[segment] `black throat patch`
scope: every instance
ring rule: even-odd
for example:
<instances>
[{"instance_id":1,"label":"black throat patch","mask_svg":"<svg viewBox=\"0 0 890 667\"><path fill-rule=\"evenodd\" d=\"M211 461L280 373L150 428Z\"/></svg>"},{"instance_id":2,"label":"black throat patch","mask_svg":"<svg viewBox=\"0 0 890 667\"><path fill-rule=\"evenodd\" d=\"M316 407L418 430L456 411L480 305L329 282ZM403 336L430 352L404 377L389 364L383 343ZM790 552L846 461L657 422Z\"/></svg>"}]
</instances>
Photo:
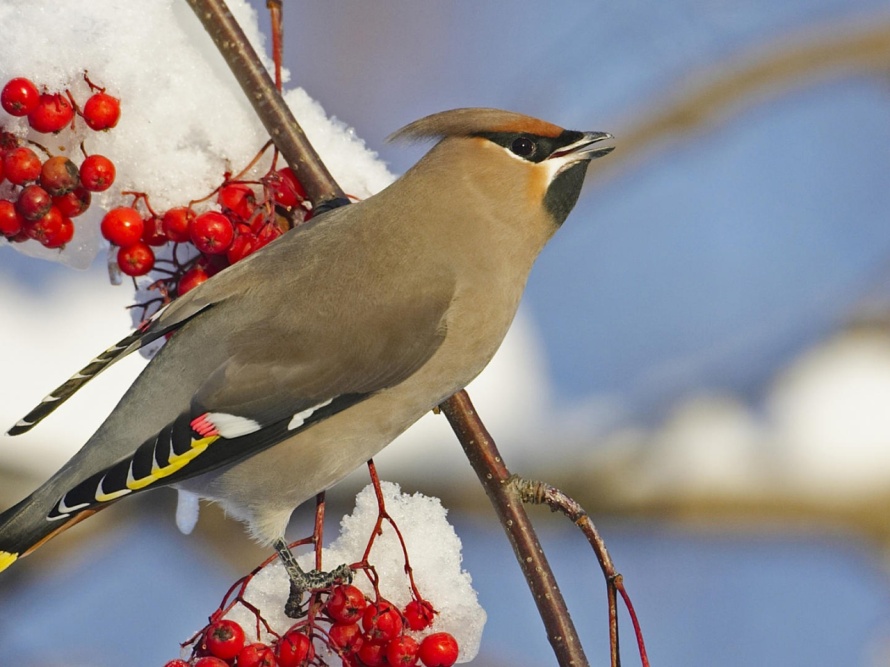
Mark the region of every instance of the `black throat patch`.
<instances>
[{"instance_id":1,"label":"black throat patch","mask_svg":"<svg viewBox=\"0 0 890 667\"><path fill-rule=\"evenodd\" d=\"M577 202L582 188L589 160L579 160L561 171L552 181L544 197L544 206L553 218L556 225L561 226Z\"/></svg>"}]
</instances>

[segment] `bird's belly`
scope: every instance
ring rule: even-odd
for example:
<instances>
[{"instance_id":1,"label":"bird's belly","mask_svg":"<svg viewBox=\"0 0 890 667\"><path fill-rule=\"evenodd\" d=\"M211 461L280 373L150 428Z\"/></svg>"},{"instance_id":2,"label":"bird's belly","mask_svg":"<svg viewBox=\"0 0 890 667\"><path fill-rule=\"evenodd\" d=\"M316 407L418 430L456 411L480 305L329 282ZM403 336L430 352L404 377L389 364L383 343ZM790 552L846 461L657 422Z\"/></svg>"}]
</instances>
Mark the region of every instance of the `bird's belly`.
<instances>
[{"instance_id":1,"label":"bird's belly","mask_svg":"<svg viewBox=\"0 0 890 667\"><path fill-rule=\"evenodd\" d=\"M384 390L290 438L225 470L181 482L176 486L220 502L229 514L248 523L252 535L263 542L270 542L283 533L292 512L296 507L338 482L375 455L427 412L470 382L487 364L499 346L515 313L515 307L469 313L461 312L457 326L449 327L445 342L421 370L397 386Z\"/></svg>"}]
</instances>

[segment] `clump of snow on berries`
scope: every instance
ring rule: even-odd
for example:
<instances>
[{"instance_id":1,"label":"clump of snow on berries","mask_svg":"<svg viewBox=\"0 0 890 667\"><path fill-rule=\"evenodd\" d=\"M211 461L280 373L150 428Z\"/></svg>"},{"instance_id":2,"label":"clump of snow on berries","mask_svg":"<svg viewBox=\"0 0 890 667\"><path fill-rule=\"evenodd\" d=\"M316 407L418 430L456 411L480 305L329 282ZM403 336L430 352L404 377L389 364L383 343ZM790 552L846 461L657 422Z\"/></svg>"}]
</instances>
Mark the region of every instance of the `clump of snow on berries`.
<instances>
[{"instance_id":1,"label":"clump of snow on berries","mask_svg":"<svg viewBox=\"0 0 890 667\"><path fill-rule=\"evenodd\" d=\"M147 192L155 209L161 211L204 197L218 186L226 172L236 172L248 164L269 138L234 78L193 12L181 0L160 0L150 3L128 3L117 0L13 0L0 5L0 21L7 24L39 26L39 40L29 31L11 31L0 43L0 81L27 76L42 90L57 92L67 90L82 103L90 96L83 72L121 101L121 118L112 131L92 132L81 118L75 120L75 131L65 130L58 137L70 156L86 138L88 151L111 157L118 172L113 188L93 196L93 205L76 224L75 237L61 252L28 243L14 244L17 250L81 268L87 267L103 245L98 228L104 210L130 204L121 197L121 191ZM345 125L328 119L319 105L304 92L296 89L286 96L295 114L346 191L360 198L382 189L393 178ZM265 51L255 12L245 0L229 0L228 5L259 54ZM20 138L46 139L29 128L27 120L0 112L0 125ZM46 21L49 14L65 13L66 21Z\"/></svg>"},{"instance_id":2,"label":"clump of snow on berries","mask_svg":"<svg viewBox=\"0 0 890 667\"><path fill-rule=\"evenodd\" d=\"M459 663L471 661L478 652L487 613L479 605L470 575L462 569L461 541L446 518L447 512L438 499L420 494L403 494L398 484L383 482L381 486L387 511L402 531L418 591L438 612L432 626L422 633L447 632L454 636L460 648ZM354 511L342 519L340 536L323 550L324 569L360 561L378 516L378 506L373 486L369 485L358 494ZM382 535L377 538L369 558L379 574L380 595L402 609L413 599L404 568L404 554L392 527L384 521ZM277 633L282 633L294 623L283 612L289 589L289 580L281 564L277 561L256 574L248 586L244 598L260 609L263 617ZM237 604L226 616L248 627L255 627L256 620L252 612ZM374 600L373 586L360 570L352 583ZM314 568L314 555L309 553L299 557L300 565L307 571Z\"/></svg>"}]
</instances>

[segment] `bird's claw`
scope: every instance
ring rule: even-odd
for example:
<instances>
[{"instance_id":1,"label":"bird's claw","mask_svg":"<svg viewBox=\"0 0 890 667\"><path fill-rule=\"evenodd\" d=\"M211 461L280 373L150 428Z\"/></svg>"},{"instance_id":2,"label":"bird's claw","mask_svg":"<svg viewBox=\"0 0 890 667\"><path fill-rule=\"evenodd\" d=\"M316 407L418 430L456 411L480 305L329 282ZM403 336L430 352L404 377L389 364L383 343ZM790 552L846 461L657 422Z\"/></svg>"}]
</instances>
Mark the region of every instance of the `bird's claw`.
<instances>
[{"instance_id":1,"label":"bird's claw","mask_svg":"<svg viewBox=\"0 0 890 667\"><path fill-rule=\"evenodd\" d=\"M352 582L354 572L349 565L343 564L330 571L313 570L305 573L298 565L295 570L289 567L286 562L285 567L290 579L290 592L284 610L288 617L295 619L305 616L308 610L303 603L303 597L305 593L316 590L321 590L329 588L336 584Z\"/></svg>"}]
</instances>

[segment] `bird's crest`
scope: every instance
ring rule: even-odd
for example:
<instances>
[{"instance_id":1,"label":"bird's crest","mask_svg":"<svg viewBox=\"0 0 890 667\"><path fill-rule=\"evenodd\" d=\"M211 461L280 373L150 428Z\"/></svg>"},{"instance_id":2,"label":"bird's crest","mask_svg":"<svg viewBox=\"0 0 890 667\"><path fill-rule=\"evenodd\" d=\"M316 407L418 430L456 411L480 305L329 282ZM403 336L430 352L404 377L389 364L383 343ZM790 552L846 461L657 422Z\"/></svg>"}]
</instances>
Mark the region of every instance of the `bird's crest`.
<instances>
[{"instance_id":1,"label":"bird's crest","mask_svg":"<svg viewBox=\"0 0 890 667\"><path fill-rule=\"evenodd\" d=\"M400 141L417 142L455 136L471 136L483 133L525 133L546 137L557 137L563 132L562 128L551 123L518 113L490 108L462 108L445 111L424 117L405 126L388 137L386 141Z\"/></svg>"}]
</instances>

